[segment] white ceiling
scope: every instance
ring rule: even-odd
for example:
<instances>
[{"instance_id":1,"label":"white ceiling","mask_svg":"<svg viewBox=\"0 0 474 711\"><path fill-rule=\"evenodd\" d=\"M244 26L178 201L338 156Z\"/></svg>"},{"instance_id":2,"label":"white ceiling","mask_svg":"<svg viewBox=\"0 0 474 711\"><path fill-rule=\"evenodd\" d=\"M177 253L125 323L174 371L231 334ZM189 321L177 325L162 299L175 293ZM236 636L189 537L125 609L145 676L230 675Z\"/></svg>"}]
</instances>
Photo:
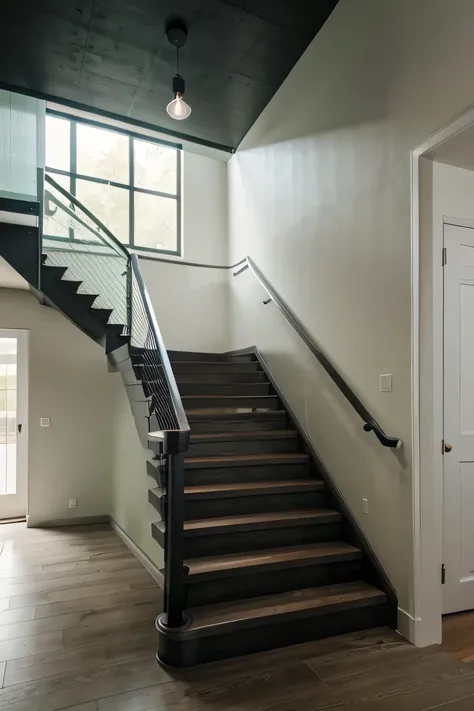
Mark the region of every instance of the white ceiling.
<instances>
[{"instance_id":1,"label":"white ceiling","mask_svg":"<svg viewBox=\"0 0 474 711\"><path fill-rule=\"evenodd\" d=\"M28 282L24 279L0 256L0 288L8 288L29 290Z\"/></svg>"},{"instance_id":2,"label":"white ceiling","mask_svg":"<svg viewBox=\"0 0 474 711\"><path fill-rule=\"evenodd\" d=\"M427 156L439 162L470 170L474 170L474 124L459 133L427 154Z\"/></svg>"}]
</instances>

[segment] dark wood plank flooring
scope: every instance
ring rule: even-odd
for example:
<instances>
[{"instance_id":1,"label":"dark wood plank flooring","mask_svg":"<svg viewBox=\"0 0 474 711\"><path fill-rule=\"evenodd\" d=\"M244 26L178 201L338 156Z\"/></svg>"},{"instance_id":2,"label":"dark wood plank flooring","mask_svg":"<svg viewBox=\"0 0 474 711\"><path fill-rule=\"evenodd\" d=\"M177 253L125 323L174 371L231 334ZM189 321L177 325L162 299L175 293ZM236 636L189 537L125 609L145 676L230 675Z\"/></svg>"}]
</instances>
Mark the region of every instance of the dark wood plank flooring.
<instances>
[{"instance_id":1,"label":"dark wood plank flooring","mask_svg":"<svg viewBox=\"0 0 474 711\"><path fill-rule=\"evenodd\" d=\"M0 711L193 711L315 711L319 709L373 711L474 711L474 665L464 664L454 656L462 649L474 661L474 644L469 648L467 635L460 637L465 625L453 625L444 647L416 650L390 629L362 632L184 670L162 669L155 661L156 642L153 622L161 606L161 594L153 580L109 528L79 527L49 530L28 530L23 523L0 526L0 541L3 545L0 562ZM474 632L474 614L469 628Z\"/></svg>"}]
</instances>

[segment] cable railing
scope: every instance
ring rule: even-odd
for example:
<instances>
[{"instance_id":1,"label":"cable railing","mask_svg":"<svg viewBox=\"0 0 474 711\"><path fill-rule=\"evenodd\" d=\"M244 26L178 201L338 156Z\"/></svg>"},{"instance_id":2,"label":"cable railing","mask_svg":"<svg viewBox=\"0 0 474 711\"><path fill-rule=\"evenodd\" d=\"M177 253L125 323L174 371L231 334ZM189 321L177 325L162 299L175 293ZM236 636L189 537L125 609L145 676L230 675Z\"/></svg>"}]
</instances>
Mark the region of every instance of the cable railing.
<instances>
[{"instance_id":1,"label":"cable railing","mask_svg":"<svg viewBox=\"0 0 474 711\"><path fill-rule=\"evenodd\" d=\"M149 404L149 414L158 423L158 430L150 433L148 438L154 450L162 459L167 500L164 589L164 615L160 617L160 624L171 629L184 625L184 453L188 448L190 429L149 295L142 277L138 256L131 254L101 222L75 197L58 184L51 176L46 174L43 219L42 253L46 255L46 264L68 268L62 279L80 282L79 292L97 295L93 306L113 310L108 323L123 325L123 334L129 336L129 351L136 369L140 371L142 385Z\"/></svg>"},{"instance_id":2,"label":"cable railing","mask_svg":"<svg viewBox=\"0 0 474 711\"><path fill-rule=\"evenodd\" d=\"M130 272L130 255L126 249L102 223L83 205L46 173L44 202L42 252L47 255L47 265L68 267L64 279L81 282L77 292L98 295L93 306L97 308L113 309L109 322L116 324L128 324L127 302L128 282Z\"/></svg>"}]
</instances>

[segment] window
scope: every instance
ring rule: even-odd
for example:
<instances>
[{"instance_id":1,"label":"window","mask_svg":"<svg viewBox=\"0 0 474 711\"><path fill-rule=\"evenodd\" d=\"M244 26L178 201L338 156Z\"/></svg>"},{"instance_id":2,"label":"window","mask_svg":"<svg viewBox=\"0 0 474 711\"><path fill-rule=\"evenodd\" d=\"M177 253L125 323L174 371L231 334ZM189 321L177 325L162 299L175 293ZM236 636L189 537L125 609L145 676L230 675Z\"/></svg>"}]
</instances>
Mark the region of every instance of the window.
<instances>
[{"instance_id":1,"label":"window","mask_svg":"<svg viewBox=\"0 0 474 711\"><path fill-rule=\"evenodd\" d=\"M141 137L135 134L108 128L95 123L73 119L49 113L46 118L46 169L59 184L74 195L125 244L138 250L149 250L179 255L181 251L180 224L180 157L178 148ZM62 235L50 235L61 239Z\"/></svg>"}]
</instances>

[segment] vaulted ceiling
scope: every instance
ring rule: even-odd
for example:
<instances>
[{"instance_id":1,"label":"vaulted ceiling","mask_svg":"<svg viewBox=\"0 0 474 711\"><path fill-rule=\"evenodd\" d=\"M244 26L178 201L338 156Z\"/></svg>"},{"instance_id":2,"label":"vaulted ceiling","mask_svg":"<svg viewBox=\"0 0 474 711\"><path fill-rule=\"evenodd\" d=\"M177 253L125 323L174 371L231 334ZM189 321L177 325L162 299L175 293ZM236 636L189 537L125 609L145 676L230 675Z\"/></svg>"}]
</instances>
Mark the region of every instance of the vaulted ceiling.
<instances>
[{"instance_id":1,"label":"vaulted ceiling","mask_svg":"<svg viewBox=\"0 0 474 711\"><path fill-rule=\"evenodd\" d=\"M241 140L324 23L338 0L17 0L2 4L0 27L0 82L57 100L65 100L189 135L207 141L235 148ZM175 69L176 52L166 39L164 27L169 16L180 16L188 25L188 42L181 52L181 72L186 81L186 100L192 107L192 116L184 122L176 122L167 116L166 106L171 97L171 84Z\"/></svg>"}]
</instances>

